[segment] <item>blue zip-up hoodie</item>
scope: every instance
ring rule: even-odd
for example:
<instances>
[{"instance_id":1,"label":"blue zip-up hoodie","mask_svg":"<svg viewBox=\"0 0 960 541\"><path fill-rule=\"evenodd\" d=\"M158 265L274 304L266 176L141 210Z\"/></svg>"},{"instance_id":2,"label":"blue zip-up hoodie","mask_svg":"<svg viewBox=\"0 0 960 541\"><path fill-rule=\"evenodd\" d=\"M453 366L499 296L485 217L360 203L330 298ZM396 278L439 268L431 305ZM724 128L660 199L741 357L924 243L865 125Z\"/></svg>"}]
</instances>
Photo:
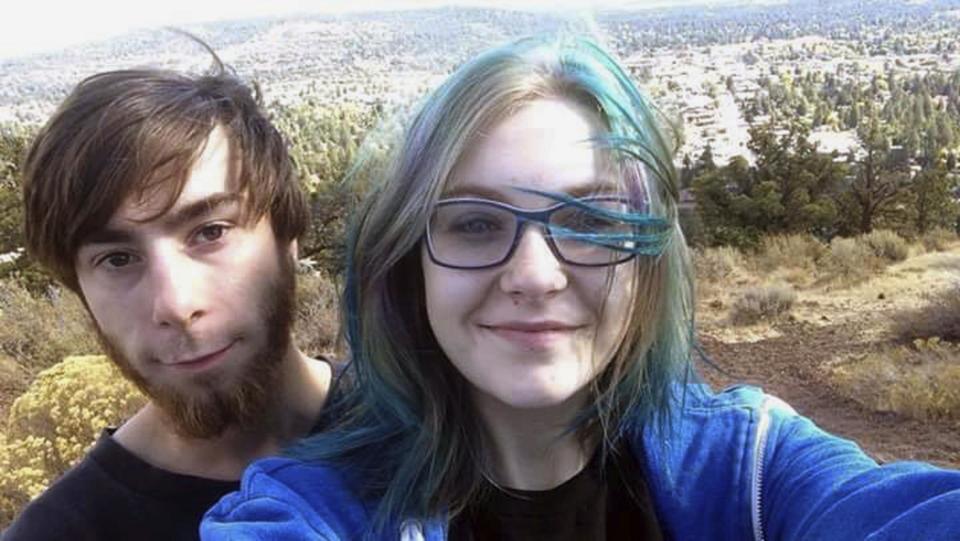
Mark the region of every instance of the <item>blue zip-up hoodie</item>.
<instances>
[{"instance_id":1,"label":"blue zip-up hoodie","mask_svg":"<svg viewBox=\"0 0 960 541\"><path fill-rule=\"evenodd\" d=\"M825 433L781 401L752 387L738 387L714 394L704 386L688 386L669 431L631 430L630 447L638 454L654 500L660 525L668 538L679 540L960 540L960 471L945 470L912 461L879 466L853 443ZM342 472L319 464L284 458L270 458L253 463L244 474L240 491L228 495L206 514L200 527L203 540L294 539L331 540L360 540L370 523L375 505L357 500ZM388 539L440 541L446 539L446 520L442 516L424 520L397 520Z\"/></svg>"}]
</instances>

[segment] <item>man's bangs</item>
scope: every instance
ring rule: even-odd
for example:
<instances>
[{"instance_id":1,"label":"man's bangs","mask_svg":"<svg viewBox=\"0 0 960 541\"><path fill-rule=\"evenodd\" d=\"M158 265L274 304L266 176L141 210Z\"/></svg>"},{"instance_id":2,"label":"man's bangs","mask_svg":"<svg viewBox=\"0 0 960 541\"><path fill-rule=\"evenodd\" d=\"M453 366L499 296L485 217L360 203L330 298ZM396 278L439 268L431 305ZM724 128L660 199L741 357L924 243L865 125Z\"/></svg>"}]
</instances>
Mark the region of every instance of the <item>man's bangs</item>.
<instances>
[{"instance_id":1,"label":"man's bangs","mask_svg":"<svg viewBox=\"0 0 960 541\"><path fill-rule=\"evenodd\" d=\"M126 202L159 201L159 206L138 222L148 222L160 217L172 208L181 194L196 160L203 151L210 130L186 129L177 130L175 126L167 126L166 129L141 129L131 143L131 148L143 149L136 152L121 150L125 155L135 157L126 159L126 167L118 167L114 163L102 164L101 170L88 171L89 178L97 178L97 182L87 184L93 188L87 195L82 211L77 215L76 242L70 243L77 248L88 236L103 228Z\"/></svg>"},{"instance_id":2,"label":"man's bangs","mask_svg":"<svg viewBox=\"0 0 960 541\"><path fill-rule=\"evenodd\" d=\"M244 149L232 134L228 134L230 138L230 160L228 173L235 192L243 196L241 219L244 225L252 224L264 216L269 214L273 222L274 233L288 241L300 235L304 225L291 234L291 229L297 229L287 222L296 214L296 205L286 199L291 196L292 189L285 193L281 189L281 183L289 184L298 182L295 178L285 179L279 177L283 174L293 174L290 170L281 168L280 164L264 164L273 157L255 153L250 149Z\"/></svg>"}]
</instances>

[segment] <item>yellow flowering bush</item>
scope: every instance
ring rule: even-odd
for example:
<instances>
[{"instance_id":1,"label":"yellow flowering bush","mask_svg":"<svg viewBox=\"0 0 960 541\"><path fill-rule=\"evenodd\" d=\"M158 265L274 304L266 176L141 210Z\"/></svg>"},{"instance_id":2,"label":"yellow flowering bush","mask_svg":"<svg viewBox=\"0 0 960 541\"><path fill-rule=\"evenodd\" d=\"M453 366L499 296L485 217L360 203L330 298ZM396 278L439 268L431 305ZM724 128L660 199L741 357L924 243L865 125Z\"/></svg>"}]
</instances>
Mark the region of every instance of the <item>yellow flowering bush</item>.
<instances>
[{"instance_id":1,"label":"yellow flowering bush","mask_svg":"<svg viewBox=\"0 0 960 541\"><path fill-rule=\"evenodd\" d=\"M0 439L0 529L8 524L23 505L39 494L86 453L104 427L117 424L131 415L145 403L145 397L125 379L105 356L72 356L40 373L24 394L13 403Z\"/></svg>"}]
</instances>

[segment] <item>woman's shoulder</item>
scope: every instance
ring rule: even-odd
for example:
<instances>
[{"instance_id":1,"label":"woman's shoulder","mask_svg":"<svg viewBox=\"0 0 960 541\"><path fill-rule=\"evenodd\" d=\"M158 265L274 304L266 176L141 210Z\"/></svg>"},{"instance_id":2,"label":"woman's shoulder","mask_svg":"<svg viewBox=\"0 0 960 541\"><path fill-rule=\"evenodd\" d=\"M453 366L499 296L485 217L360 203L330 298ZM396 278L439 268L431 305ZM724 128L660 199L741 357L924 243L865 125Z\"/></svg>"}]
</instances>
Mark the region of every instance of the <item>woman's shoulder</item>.
<instances>
[{"instance_id":1,"label":"woman's shoulder","mask_svg":"<svg viewBox=\"0 0 960 541\"><path fill-rule=\"evenodd\" d=\"M703 383L694 383L674 386L672 390L672 399L675 405L682 409L697 411L707 411L733 408L746 409L776 408L786 411L793 412L789 405L759 387L743 384L731 386L718 391Z\"/></svg>"}]
</instances>

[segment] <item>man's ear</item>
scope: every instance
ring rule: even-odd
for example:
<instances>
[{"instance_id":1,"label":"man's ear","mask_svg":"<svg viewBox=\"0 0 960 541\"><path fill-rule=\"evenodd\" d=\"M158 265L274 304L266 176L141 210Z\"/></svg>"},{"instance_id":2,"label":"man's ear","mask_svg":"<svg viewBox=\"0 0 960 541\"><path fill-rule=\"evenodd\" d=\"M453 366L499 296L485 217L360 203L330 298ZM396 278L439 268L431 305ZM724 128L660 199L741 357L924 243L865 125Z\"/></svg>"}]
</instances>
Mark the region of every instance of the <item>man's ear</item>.
<instances>
[{"instance_id":1,"label":"man's ear","mask_svg":"<svg viewBox=\"0 0 960 541\"><path fill-rule=\"evenodd\" d=\"M295 239L291 240L287 249L290 256L293 262L297 263L299 259L298 254L299 253L298 246L298 241Z\"/></svg>"}]
</instances>

